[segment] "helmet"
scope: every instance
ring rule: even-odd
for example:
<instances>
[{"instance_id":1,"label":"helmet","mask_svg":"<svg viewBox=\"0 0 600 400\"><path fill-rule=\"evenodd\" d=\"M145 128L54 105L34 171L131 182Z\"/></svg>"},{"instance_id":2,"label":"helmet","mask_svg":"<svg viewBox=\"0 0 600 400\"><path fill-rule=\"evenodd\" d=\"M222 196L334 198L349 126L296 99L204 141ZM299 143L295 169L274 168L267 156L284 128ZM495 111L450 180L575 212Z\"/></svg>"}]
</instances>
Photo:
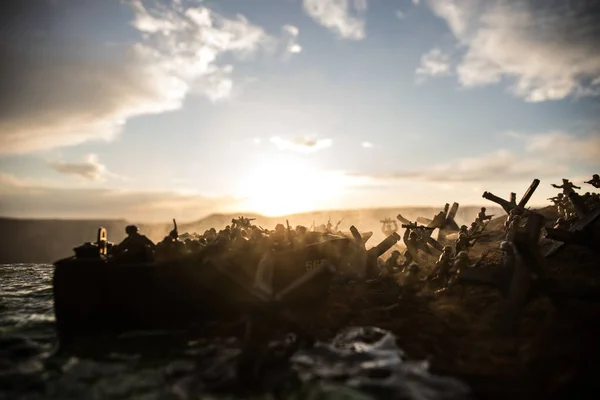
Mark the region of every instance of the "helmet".
<instances>
[{"instance_id":1,"label":"helmet","mask_svg":"<svg viewBox=\"0 0 600 400\"><path fill-rule=\"evenodd\" d=\"M486 207L481 207L481 211L486 211Z\"/></svg>"},{"instance_id":2,"label":"helmet","mask_svg":"<svg viewBox=\"0 0 600 400\"><path fill-rule=\"evenodd\" d=\"M500 244L500 250L503 251L510 251L511 247L511 246L510 242L506 241L502 241Z\"/></svg>"},{"instance_id":3,"label":"helmet","mask_svg":"<svg viewBox=\"0 0 600 400\"><path fill-rule=\"evenodd\" d=\"M410 257L410 252L407 250L405 250L403 254L404 257L406 258Z\"/></svg>"},{"instance_id":4,"label":"helmet","mask_svg":"<svg viewBox=\"0 0 600 400\"><path fill-rule=\"evenodd\" d=\"M562 198L563 197L563 193L558 193L557 196L557 198Z\"/></svg>"},{"instance_id":5,"label":"helmet","mask_svg":"<svg viewBox=\"0 0 600 400\"><path fill-rule=\"evenodd\" d=\"M443 248L443 252L446 253L448 253L452 251L452 247L450 246L444 246Z\"/></svg>"},{"instance_id":6,"label":"helmet","mask_svg":"<svg viewBox=\"0 0 600 400\"><path fill-rule=\"evenodd\" d=\"M413 231L409 234L409 238L411 239L415 239L419 237L418 236L416 232L414 231Z\"/></svg>"},{"instance_id":7,"label":"helmet","mask_svg":"<svg viewBox=\"0 0 600 400\"><path fill-rule=\"evenodd\" d=\"M460 228L460 230L466 230L469 228L465 225L462 225Z\"/></svg>"},{"instance_id":8,"label":"helmet","mask_svg":"<svg viewBox=\"0 0 600 400\"><path fill-rule=\"evenodd\" d=\"M593 179L600 179L600 178L599 174L593 174Z\"/></svg>"},{"instance_id":9,"label":"helmet","mask_svg":"<svg viewBox=\"0 0 600 400\"><path fill-rule=\"evenodd\" d=\"M130 225L126 227L125 230L127 234L133 234L137 232L138 232L138 227L135 225Z\"/></svg>"},{"instance_id":10,"label":"helmet","mask_svg":"<svg viewBox=\"0 0 600 400\"><path fill-rule=\"evenodd\" d=\"M472 228L473 226L477 226L478 225L477 222L475 222L475 221L471 223Z\"/></svg>"},{"instance_id":11,"label":"helmet","mask_svg":"<svg viewBox=\"0 0 600 400\"><path fill-rule=\"evenodd\" d=\"M391 254L394 256L398 257L399 255L400 257L400 251L396 250L394 250Z\"/></svg>"}]
</instances>

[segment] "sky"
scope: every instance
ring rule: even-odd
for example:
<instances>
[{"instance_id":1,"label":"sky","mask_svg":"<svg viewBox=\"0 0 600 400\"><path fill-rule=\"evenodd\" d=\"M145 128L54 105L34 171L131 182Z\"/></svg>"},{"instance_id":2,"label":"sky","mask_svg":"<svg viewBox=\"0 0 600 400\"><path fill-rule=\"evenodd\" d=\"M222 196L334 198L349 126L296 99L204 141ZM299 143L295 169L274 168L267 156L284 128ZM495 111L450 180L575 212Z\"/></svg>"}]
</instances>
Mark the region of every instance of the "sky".
<instances>
[{"instance_id":1,"label":"sky","mask_svg":"<svg viewBox=\"0 0 600 400\"><path fill-rule=\"evenodd\" d=\"M272 215L327 209L443 205L454 200L464 205L485 205L483 190L508 198L511 191L520 197L535 177L543 181L530 204L540 205L557 192L549 185L569 177L586 192L594 188L581 182L600 172L600 5L592 0L154 0L20 0L2 13L0 27L0 216L40 218L122 218L139 221L193 220L212 213L251 212Z\"/></svg>"}]
</instances>

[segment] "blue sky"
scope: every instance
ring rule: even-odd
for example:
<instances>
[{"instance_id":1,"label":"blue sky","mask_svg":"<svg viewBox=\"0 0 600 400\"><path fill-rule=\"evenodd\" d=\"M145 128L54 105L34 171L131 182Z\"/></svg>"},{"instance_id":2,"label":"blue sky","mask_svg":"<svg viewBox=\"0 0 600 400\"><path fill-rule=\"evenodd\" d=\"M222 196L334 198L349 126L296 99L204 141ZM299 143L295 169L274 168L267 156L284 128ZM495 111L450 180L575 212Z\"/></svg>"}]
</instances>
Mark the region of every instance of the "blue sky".
<instances>
[{"instance_id":1,"label":"blue sky","mask_svg":"<svg viewBox=\"0 0 600 400\"><path fill-rule=\"evenodd\" d=\"M506 197L511 190L521 194L534 177L543 182L532 202L540 204L555 191L548 184L567 176L577 183L600 171L600 52L595 44L600 35L592 17L598 13L585 1L562 2L455 0L334 0L107 1L32 0L16 7L2 44L9 57L0 114L0 215L23 217L122 217L139 220L194 219L213 212L252 211L273 215L317 209L440 204L455 201L465 204L482 204L481 194L485 189Z\"/></svg>"}]
</instances>

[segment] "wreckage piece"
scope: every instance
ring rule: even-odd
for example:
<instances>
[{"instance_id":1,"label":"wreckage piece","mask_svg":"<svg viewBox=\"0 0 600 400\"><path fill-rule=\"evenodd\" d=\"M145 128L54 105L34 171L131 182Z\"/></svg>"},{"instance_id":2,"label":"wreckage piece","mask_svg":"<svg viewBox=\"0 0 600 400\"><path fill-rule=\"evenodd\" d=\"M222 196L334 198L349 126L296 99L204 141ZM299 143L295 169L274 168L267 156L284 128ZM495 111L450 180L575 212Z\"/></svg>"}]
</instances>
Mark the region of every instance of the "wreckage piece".
<instances>
[{"instance_id":1,"label":"wreckage piece","mask_svg":"<svg viewBox=\"0 0 600 400\"><path fill-rule=\"evenodd\" d=\"M370 277L378 275L377 259L397 243L401 238L395 231L376 246L368 250L367 250L363 239L355 226L351 226L350 230L354 238L357 245L357 251L355 254L355 262L351 262L358 277Z\"/></svg>"},{"instance_id":2,"label":"wreckage piece","mask_svg":"<svg viewBox=\"0 0 600 400\"><path fill-rule=\"evenodd\" d=\"M544 254L545 257L549 257L555 254L568 244L573 244L585 246L595 251L600 250L600 207L596 207L575 221L568 230L553 228L546 228L547 232L546 237L556 241Z\"/></svg>"},{"instance_id":3,"label":"wreckage piece","mask_svg":"<svg viewBox=\"0 0 600 400\"><path fill-rule=\"evenodd\" d=\"M105 258L110 250L114 244L108 241L106 228L101 227L98 229L96 242L87 242L82 245L75 248L72 250L75 252L76 256L82 259L90 259Z\"/></svg>"},{"instance_id":4,"label":"wreckage piece","mask_svg":"<svg viewBox=\"0 0 600 400\"><path fill-rule=\"evenodd\" d=\"M512 193L511 192L510 201L507 201L489 192L485 191L482 196L484 198L497 204L501 206L508 215L512 209L517 209L522 213L526 213L527 211L525 207L527 203L539 185L540 181L539 179L534 179L532 183L527 190L519 202L520 203L516 203L516 194Z\"/></svg>"},{"instance_id":5,"label":"wreckage piece","mask_svg":"<svg viewBox=\"0 0 600 400\"><path fill-rule=\"evenodd\" d=\"M416 222L425 225L429 228L438 229L438 241L444 241L449 233L456 232L460 229L458 225L455 221L455 218L459 207L458 203L454 202L451 208L449 203L445 203L444 210L437 214L431 219L421 217L417 218Z\"/></svg>"}]
</instances>

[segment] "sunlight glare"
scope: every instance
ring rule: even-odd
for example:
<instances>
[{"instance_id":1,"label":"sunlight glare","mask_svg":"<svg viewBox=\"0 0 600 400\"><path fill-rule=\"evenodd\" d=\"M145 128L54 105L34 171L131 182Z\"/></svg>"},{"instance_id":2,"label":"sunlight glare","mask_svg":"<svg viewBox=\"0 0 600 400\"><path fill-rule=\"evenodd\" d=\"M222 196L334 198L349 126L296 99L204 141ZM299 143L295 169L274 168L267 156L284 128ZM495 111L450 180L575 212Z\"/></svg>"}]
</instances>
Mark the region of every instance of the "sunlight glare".
<instances>
[{"instance_id":1,"label":"sunlight glare","mask_svg":"<svg viewBox=\"0 0 600 400\"><path fill-rule=\"evenodd\" d=\"M343 188L343 181L334 173L325 173L309 165L305 160L282 155L264 161L258 165L249 168L242 184L241 194L245 199L245 205L247 209L268 216L278 216L311 211L318 209L335 207L341 196Z\"/></svg>"}]
</instances>

